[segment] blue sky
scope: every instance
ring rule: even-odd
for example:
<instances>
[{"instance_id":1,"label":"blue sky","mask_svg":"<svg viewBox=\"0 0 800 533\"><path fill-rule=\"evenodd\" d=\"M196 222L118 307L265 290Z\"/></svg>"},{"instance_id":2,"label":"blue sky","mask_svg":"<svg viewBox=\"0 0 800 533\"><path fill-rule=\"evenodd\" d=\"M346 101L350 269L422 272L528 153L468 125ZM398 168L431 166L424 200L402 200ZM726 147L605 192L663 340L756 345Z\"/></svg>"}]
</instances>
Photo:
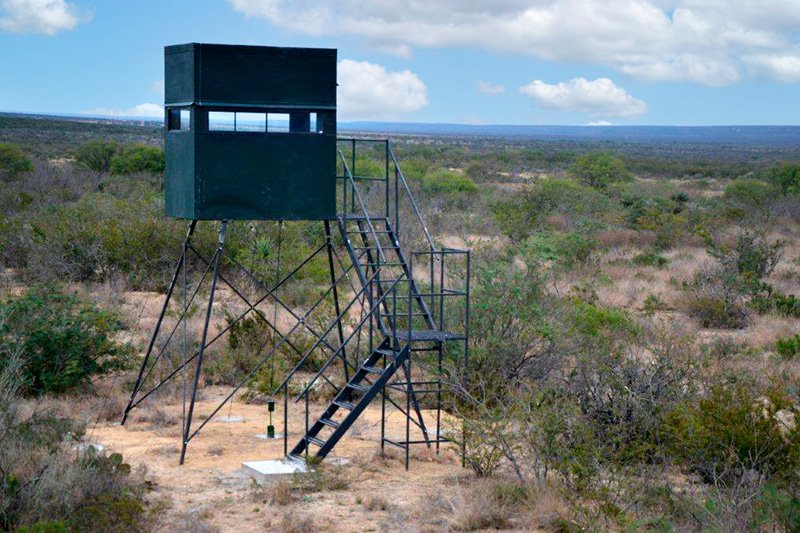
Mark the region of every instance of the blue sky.
<instances>
[{"instance_id":1,"label":"blue sky","mask_svg":"<svg viewBox=\"0 0 800 533\"><path fill-rule=\"evenodd\" d=\"M215 0L193 1L105 0L0 0L0 111L121 116L158 115L163 98L163 46L187 41L287 46L315 46L339 48L340 119L509 124L648 124L663 125L800 124L798 93L800 81L800 2L793 0L479 0Z\"/></svg>"}]
</instances>

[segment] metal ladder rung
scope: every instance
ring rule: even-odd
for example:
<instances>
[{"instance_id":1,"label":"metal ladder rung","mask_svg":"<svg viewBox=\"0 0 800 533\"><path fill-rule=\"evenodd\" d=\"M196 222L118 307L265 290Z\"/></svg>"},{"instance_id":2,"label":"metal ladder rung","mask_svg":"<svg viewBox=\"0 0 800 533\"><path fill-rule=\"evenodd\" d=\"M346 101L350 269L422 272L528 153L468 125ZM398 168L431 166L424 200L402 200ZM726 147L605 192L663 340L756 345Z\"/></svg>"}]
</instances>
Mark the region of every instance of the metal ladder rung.
<instances>
[{"instance_id":1,"label":"metal ladder rung","mask_svg":"<svg viewBox=\"0 0 800 533\"><path fill-rule=\"evenodd\" d=\"M311 443L317 445L315 446L322 447L325 443L325 441L321 439L311 436L305 436L306 440Z\"/></svg>"},{"instance_id":2,"label":"metal ladder rung","mask_svg":"<svg viewBox=\"0 0 800 533\"><path fill-rule=\"evenodd\" d=\"M339 407L346 409L351 411L355 409L355 405L349 402L347 402L340 400L334 400L334 402L333 403Z\"/></svg>"},{"instance_id":3,"label":"metal ladder rung","mask_svg":"<svg viewBox=\"0 0 800 533\"><path fill-rule=\"evenodd\" d=\"M348 383L347 386L348 387L359 392L364 392L369 391L370 387L364 385L353 383Z\"/></svg>"},{"instance_id":4,"label":"metal ladder rung","mask_svg":"<svg viewBox=\"0 0 800 533\"><path fill-rule=\"evenodd\" d=\"M340 427L340 423L334 420L325 417L321 417L319 421L323 424L327 426L331 427L335 429L339 427Z\"/></svg>"}]
</instances>

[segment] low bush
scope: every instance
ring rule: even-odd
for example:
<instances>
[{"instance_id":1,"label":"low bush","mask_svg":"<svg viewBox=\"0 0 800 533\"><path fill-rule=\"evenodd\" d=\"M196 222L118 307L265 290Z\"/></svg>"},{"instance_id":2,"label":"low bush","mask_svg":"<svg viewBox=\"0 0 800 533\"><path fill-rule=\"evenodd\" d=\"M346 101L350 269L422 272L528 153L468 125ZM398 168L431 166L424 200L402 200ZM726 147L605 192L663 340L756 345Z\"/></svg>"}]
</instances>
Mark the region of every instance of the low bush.
<instances>
[{"instance_id":1,"label":"low bush","mask_svg":"<svg viewBox=\"0 0 800 533\"><path fill-rule=\"evenodd\" d=\"M749 321L749 314L743 295L742 279L730 264L713 266L707 266L696 273L692 282L687 285L688 293L684 300L686 313L692 317L698 319L702 327L710 328L739 329L746 327Z\"/></svg>"},{"instance_id":2,"label":"low bush","mask_svg":"<svg viewBox=\"0 0 800 533\"><path fill-rule=\"evenodd\" d=\"M780 192L771 184L756 179L736 179L726 186L724 192L724 199L730 205L736 208L743 210L745 214L753 213L758 214L768 210L770 205L774 202Z\"/></svg>"},{"instance_id":3,"label":"low bush","mask_svg":"<svg viewBox=\"0 0 800 533\"><path fill-rule=\"evenodd\" d=\"M14 355L0 370L0 501L0 529L26 531L127 531L144 529L146 517L143 480L133 473L120 454L105 455L91 446L80 452L69 448L83 435L83 428L71 420L57 417L48 412L23 406L20 396L21 385L17 377L22 364L18 355Z\"/></svg>"},{"instance_id":4,"label":"low bush","mask_svg":"<svg viewBox=\"0 0 800 533\"><path fill-rule=\"evenodd\" d=\"M92 377L112 371L126 368L131 360L133 349L114 340L114 335L123 327L114 315L83 303L76 297L48 287L41 287L29 290L24 296L0 303L0 315L5 317L4 323L0 324L0 370L7 367L15 355L20 358L19 376L22 392L32 395L62 393L76 388L90 386Z\"/></svg>"},{"instance_id":5,"label":"low bush","mask_svg":"<svg viewBox=\"0 0 800 533\"><path fill-rule=\"evenodd\" d=\"M648 251L635 255L632 259L633 264L640 266L649 266L661 268L665 267L669 262L667 258L655 251Z\"/></svg>"},{"instance_id":6,"label":"low bush","mask_svg":"<svg viewBox=\"0 0 800 533\"><path fill-rule=\"evenodd\" d=\"M789 337L778 339L775 344L775 350L779 355L785 359L794 359L800 352L800 333Z\"/></svg>"},{"instance_id":7,"label":"low bush","mask_svg":"<svg viewBox=\"0 0 800 533\"><path fill-rule=\"evenodd\" d=\"M622 160L608 152L590 152L578 157L570 170L571 174L586 185L597 188L604 188L613 183L632 181L634 176L630 173Z\"/></svg>"},{"instance_id":8,"label":"low bush","mask_svg":"<svg viewBox=\"0 0 800 533\"><path fill-rule=\"evenodd\" d=\"M112 159L119 154L121 148L119 144L113 141L96 140L85 143L78 148L75 153L75 158L78 163L91 170L98 172L107 172L110 170Z\"/></svg>"},{"instance_id":9,"label":"low bush","mask_svg":"<svg viewBox=\"0 0 800 533\"><path fill-rule=\"evenodd\" d=\"M527 239L521 248L521 253L528 256L529 260L537 262L543 261L552 262L563 266L570 267L580 264L590 263L598 254L600 246L599 241L590 232L570 232L565 234L550 232L536 232Z\"/></svg>"},{"instance_id":10,"label":"low bush","mask_svg":"<svg viewBox=\"0 0 800 533\"><path fill-rule=\"evenodd\" d=\"M31 160L25 156L21 148L15 144L7 143L0 143L0 178L12 178L20 174L33 171L34 168Z\"/></svg>"},{"instance_id":11,"label":"low bush","mask_svg":"<svg viewBox=\"0 0 800 533\"><path fill-rule=\"evenodd\" d=\"M691 470L699 474L706 482L729 484L751 472L757 472L769 480L779 482L795 482L800 471L800 430L785 423L785 412L794 419L798 413L792 402L784 394L769 390L765 396L758 397L743 383L728 385L715 385L703 399L681 405L667 415L666 429L671 452L686 463Z\"/></svg>"},{"instance_id":12,"label":"low bush","mask_svg":"<svg viewBox=\"0 0 800 533\"><path fill-rule=\"evenodd\" d=\"M425 174L422 179L422 190L427 193L442 194L474 193L478 191L477 185L473 182L471 178L465 174L446 170L439 170L431 172Z\"/></svg>"},{"instance_id":13,"label":"low bush","mask_svg":"<svg viewBox=\"0 0 800 533\"><path fill-rule=\"evenodd\" d=\"M159 174L163 172L165 168L165 157L164 153L160 148L146 145L135 144L125 146L115 155L110 159L109 169L111 173L119 175L123 174L142 173Z\"/></svg>"}]
</instances>

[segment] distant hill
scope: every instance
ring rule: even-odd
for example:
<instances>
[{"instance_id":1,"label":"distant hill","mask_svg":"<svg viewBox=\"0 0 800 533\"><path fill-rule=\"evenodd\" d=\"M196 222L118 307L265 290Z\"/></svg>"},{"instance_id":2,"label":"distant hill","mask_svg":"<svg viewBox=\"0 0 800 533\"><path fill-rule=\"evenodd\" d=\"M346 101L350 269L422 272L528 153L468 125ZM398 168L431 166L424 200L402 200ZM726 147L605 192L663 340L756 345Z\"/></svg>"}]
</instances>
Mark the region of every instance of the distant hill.
<instances>
[{"instance_id":1,"label":"distant hill","mask_svg":"<svg viewBox=\"0 0 800 533\"><path fill-rule=\"evenodd\" d=\"M744 145L800 145L800 126L562 126L482 125L375 122L340 122L338 126L341 131L350 131L416 135L443 135L528 138L535 139L600 141L609 141L627 143L706 143Z\"/></svg>"},{"instance_id":2,"label":"distant hill","mask_svg":"<svg viewBox=\"0 0 800 533\"><path fill-rule=\"evenodd\" d=\"M339 132L377 134L439 136L499 137L519 139L562 140L643 144L701 144L706 143L745 146L800 146L800 126L551 126L517 125L475 125L444 123L416 123L356 121L338 123ZM149 129L160 127L162 120L118 117L113 118L101 117L13 113L0 113L0 118L39 119L102 125L142 126Z\"/></svg>"}]
</instances>

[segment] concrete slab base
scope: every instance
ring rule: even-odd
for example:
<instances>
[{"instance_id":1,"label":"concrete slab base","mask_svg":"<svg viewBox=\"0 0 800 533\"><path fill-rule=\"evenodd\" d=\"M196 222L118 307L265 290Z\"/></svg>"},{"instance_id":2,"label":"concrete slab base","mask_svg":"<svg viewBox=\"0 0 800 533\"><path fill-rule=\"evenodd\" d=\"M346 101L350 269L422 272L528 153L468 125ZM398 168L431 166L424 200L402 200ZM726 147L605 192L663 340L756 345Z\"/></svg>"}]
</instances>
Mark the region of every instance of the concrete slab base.
<instances>
[{"instance_id":1,"label":"concrete slab base","mask_svg":"<svg viewBox=\"0 0 800 533\"><path fill-rule=\"evenodd\" d=\"M306 465L293 461L271 460L265 460L261 461L242 462L243 470L258 481L276 481L281 478L290 477L296 473L304 473L308 471Z\"/></svg>"},{"instance_id":2,"label":"concrete slab base","mask_svg":"<svg viewBox=\"0 0 800 533\"><path fill-rule=\"evenodd\" d=\"M222 417L216 418L216 421L226 423L239 423L244 422L244 418L240 416L226 416Z\"/></svg>"},{"instance_id":3,"label":"concrete slab base","mask_svg":"<svg viewBox=\"0 0 800 533\"><path fill-rule=\"evenodd\" d=\"M282 433L276 433L274 437L272 438L268 437L267 434L257 434L256 437L257 438L261 440L275 440L284 438Z\"/></svg>"}]
</instances>

